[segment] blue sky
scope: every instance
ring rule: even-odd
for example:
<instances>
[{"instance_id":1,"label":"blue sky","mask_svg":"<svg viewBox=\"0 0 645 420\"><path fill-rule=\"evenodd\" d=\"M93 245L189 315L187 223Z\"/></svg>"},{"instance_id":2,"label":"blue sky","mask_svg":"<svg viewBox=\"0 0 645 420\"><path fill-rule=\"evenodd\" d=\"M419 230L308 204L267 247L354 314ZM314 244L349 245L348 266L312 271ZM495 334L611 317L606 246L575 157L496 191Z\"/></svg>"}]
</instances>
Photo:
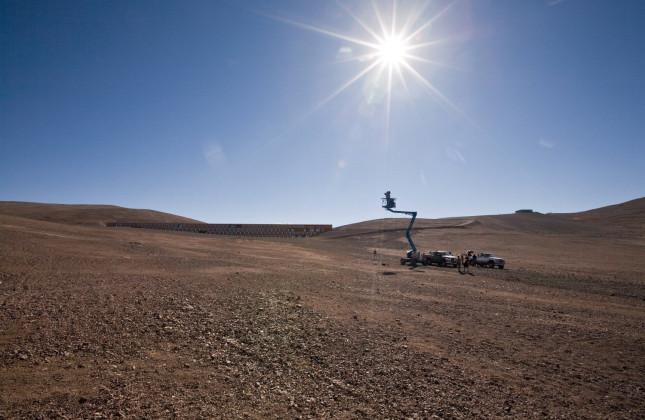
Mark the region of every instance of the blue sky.
<instances>
[{"instance_id":1,"label":"blue sky","mask_svg":"<svg viewBox=\"0 0 645 420\"><path fill-rule=\"evenodd\" d=\"M0 2L0 200L84 204L107 204L164 211L213 223L329 223L339 225L387 216L379 199L390 189L401 210L416 210L422 218L508 213L524 207L544 212L582 211L645 196L645 3L638 1L513 0L443 1L383 1L261 0L255 1L117 2L60 2L4 1ZM383 26L390 35L393 21L394 35L411 34L404 57L383 60Z\"/></svg>"}]
</instances>

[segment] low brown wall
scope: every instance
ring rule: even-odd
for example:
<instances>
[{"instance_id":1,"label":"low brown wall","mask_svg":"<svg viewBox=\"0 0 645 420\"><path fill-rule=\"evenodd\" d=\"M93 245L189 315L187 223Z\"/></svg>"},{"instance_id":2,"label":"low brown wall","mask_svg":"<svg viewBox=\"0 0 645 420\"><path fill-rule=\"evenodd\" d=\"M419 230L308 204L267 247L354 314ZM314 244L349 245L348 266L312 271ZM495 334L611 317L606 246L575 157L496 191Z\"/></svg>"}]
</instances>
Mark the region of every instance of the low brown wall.
<instances>
[{"instance_id":1,"label":"low brown wall","mask_svg":"<svg viewBox=\"0 0 645 420\"><path fill-rule=\"evenodd\" d=\"M166 230L190 232L210 234L240 236L267 237L289 237L293 238L310 237L332 230L332 225L301 225L279 224L202 224L180 223L148 223L126 222L107 222L105 227L118 227L147 229Z\"/></svg>"}]
</instances>

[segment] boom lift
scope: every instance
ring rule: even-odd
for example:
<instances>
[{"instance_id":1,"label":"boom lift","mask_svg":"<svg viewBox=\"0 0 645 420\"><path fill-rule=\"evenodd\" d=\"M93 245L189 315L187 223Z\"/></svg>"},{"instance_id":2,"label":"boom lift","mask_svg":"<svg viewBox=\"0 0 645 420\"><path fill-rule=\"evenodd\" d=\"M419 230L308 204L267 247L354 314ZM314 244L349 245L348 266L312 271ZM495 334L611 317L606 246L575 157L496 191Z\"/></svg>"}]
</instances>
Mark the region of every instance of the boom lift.
<instances>
[{"instance_id":1,"label":"boom lift","mask_svg":"<svg viewBox=\"0 0 645 420\"><path fill-rule=\"evenodd\" d=\"M400 213L412 216L410 223L406 231L406 237L412 249L406 252L406 258L400 258L401 265L408 263L413 266L415 266L419 263L423 263L421 256L411 238L410 233L414 222L417 215L417 211L405 211L393 210L396 206L395 198L391 198L391 194L388 190L385 194L385 198L382 198L382 207L391 212L396 213Z\"/></svg>"}]
</instances>

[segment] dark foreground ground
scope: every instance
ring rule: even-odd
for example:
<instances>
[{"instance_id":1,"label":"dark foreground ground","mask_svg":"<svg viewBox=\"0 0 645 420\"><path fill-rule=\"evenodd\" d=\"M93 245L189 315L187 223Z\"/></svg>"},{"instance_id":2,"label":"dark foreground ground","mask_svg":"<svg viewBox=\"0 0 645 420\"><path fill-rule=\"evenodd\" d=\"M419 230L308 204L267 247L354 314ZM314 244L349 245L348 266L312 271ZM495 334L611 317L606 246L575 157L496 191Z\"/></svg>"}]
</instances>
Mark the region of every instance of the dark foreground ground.
<instances>
[{"instance_id":1,"label":"dark foreground ground","mask_svg":"<svg viewBox=\"0 0 645 420\"><path fill-rule=\"evenodd\" d=\"M591 228L560 234L525 223L521 229L509 222L457 221L420 230L416 237L424 248L497 252L509 260L505 270L477 268L462 276L452 268L399 266L397 258L406 247L401 230L386 231L404 220L375 222L363 230L340 229L332 235L306 240L248 240L201 235L69 225L0 215L0 418L496 418L645 418L645 242L639 233ZM371 262L375 247L379 252L378 265Z\"/></svg>"}]
</instances>

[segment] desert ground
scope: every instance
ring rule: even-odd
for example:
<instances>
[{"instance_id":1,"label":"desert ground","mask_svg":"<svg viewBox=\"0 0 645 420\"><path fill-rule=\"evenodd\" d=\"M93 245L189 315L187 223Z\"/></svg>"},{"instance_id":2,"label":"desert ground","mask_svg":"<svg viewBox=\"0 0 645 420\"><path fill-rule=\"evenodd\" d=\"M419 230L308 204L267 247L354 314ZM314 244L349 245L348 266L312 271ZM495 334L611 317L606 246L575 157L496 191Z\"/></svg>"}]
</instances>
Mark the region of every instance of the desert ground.
<instances>
[{"instance_id":1,"label":"desert ground","mask_svg":"<svg viewBox=\"0 0 645 420\"><path fill-rule=\"evenodd\" d=\"M106 206L74 206L0 202L0 418L372 418L518 418L645 419L645 198L614 206L573 214L517 214L418 220L411 235L420 250L491 252L508 260L504 270L474 267L465 275L450 267L399 265L399 259L408 248L404 234L409 218L387 218L343 226L311 239L247 238L123 228L105 228L106 221L175 222L190 220L158 212Z\"/></svg>"}]
</instances>

